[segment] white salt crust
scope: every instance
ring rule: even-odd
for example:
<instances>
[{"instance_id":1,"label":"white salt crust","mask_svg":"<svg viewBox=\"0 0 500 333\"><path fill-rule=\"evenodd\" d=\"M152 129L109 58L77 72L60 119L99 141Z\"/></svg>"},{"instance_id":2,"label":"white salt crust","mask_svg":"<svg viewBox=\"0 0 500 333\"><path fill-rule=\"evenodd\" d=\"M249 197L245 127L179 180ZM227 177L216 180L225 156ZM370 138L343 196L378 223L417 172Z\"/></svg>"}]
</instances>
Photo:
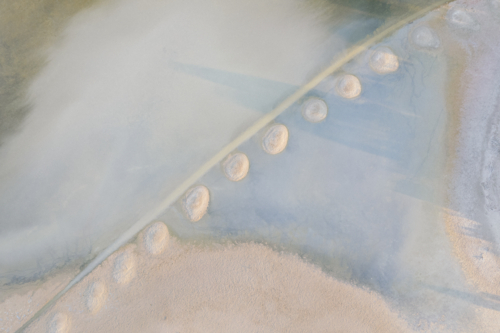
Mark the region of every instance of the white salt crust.
<instances>
[{"instance_id":1,"label":"white salt crust","mask_svg":"<svg viewBox=\"0 0 500 333\"><path fill-rule=\"evenodd\" d=\"M235 154L229 154L226 158L222 163L223 170L225 175L229 180L233 181L237 181L241 180L247 176L249 169L249 159L245 154L241 153L237 153Z\"/></svg>"},{"instance_id":2,"label":"white salt crust","mask_svg":"<svg viewBox=\"0 0 500 333\"><path fill-rule=\"evenodd\" d=\"M420 26L411 31L411 40L417 47L425 49L438 49L441 44L440 40L438 36L434 31L434 30L427 26Z\"/></svg>"},{"instance_id":3,"label":"white salt crust","mask_svg":"<svg viewBox=\"0 0 500 333\"><path fill-rule=\"evenodd\" d=\"M98 312L103 306L107 298L107 289L106 284L100 281L90 283L87 289L85 294L86 298L86 306L90 313L94 314Z\"/></svg>"},{"instance_id":4,"label":"white salt crust","mask_svg":"<svg viewBox=\"0 0 500 333\"><path fill-rule=\"evenodd\" d=\"M117 256L114 262L113 277L116 282L120 284L127 284L132 280L135 275L136 269L136 259L134 254L131 250L127 250Z\"/></svg>"},{"instance_id":5,"label":"white salt crust","mask_svg":"<svg viewBox=\"0 0 500 333\"><path fill-rule=\"evenodd\" d=\"M446 18L447 22L453 27L468 30L480 30L480 25L469 13L462 9L456 8L451 8L447 13Z\"/></svg>"},{"instance_id":6,"label":"white salt crust","mask_svg":"<svg viewBox=\"0 0 500 333\"><path fill-rule=\"evenodd\" d=\"M370 57L370 66L372 70L379 74L386 74L394 72L399 68L399 63L398 58L389 47L380 47L373 51Z\"/></svg>"},{"instance_id":7,"label":"white salt crust","mask_svg":"<svg viewBox=\"0 0 500 333\"><path fill-rule=\"evenodd\" d=\"M168 243L169 239L169 232L167 227L163 222L159 222L159 221L152 224L145 230L143 239L145 248L148 253L155 255L162 253L166 247Z\"/></svg>"},{"instance_id":8,"label":"white salt crust","mask_svg":"<svg viewBox=\"0 0 500 333\"><path fill-rule=\"evenodd\" d=\"M306 100L302 106L302 116L308 121L312 123L317 123L322 121L326 118L328 111L328 107L325 101L316 97L312 97Z\"/></svg>"},{"instance_id":9,"label":"white salt crust","mask_svg":"<svg viewBox=\"0 0 500 333\"><path fill-rule=\"evenodd\" d=\"M209 203L209 199L210 195L208 190L204 185L200 185L192 188L187 191L182 201L183 208L189 220L193 222L199 221L205 214L207 210Z\"/></svg>"},{"instance_id":10,"label":"white salt crust","mask_svg":"<svg viewBox=\"0 0 500 333\"><path fill-rule=\"evenodd\" d=\"M70 324L70 320L67 314L61 312L57 312L52 318L49 323L48 332L51 333L67 333L69 330Z\"/></svg>"},{"instance_id":11,"label":"white salt crust","mask_svg":"<svg viewBox=\"0 0 500 333\"><path fill-rule=\"evenodd\" d=\"M281 152L286 148L288 141L288 130L286 126L282 124L276 124L269 128L265 134L262 140L262 146L265 152L269 154L273 155L277 154Z\"/></svg>"},{"instance_id":12,"label":"white salt crust","mask_svg":"<svg viewBox=\"0 0 500 333\"><path fill-rule=\"evenodd\" d=\"M359 80L356 76L350 74L346 74L338 79L336 86L336 90L339 95L344 98L351 99L359 96L361 92L361 84Z\"/></svg>"}]
</instances>

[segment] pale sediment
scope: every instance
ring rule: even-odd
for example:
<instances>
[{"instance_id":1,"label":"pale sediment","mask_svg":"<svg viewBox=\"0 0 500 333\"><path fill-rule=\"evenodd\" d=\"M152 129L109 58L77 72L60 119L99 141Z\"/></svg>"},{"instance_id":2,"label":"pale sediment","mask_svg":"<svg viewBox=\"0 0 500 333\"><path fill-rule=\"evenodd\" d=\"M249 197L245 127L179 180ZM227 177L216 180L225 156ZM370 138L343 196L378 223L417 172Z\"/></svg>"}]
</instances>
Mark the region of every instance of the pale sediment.
<instances>
[{"instance_id":1,"label":"pale sediment","mask_svg":"<svg viewBox=\"0 0 500 333\"><path fill-rule=\"evenodd\" d=\"M199 221L205 214L208 208L209 202L210 194L207 188L201 184L197 186L193 187L186 192L182 200L183 209L185 213L190 221L195 222Z\"/></svg>"},{"instance_id":2,"label":"pale sediment","mask_svg":"<svg viewBox=\"0 0 500 333\"><path fill-rule=\"evenodd\" d=\"M312 123L317 123L322 121L326 118L328 111L328 107L325 101L316 97L312 97L306 100L302 106L302 114L304 118L308 121Z\"/></svg>"},{"instance_id":3,"label":"pale sediment","mask_svg":"<svg viewBox=\"0 0 500 333\"><path fill-rule=\"evenodd\" d=\"M43 280L25 284L17 287L11 286L7 288L0 290L0 294L6 298L0 298L0 332L13 332L19 328L36 313L59 292L62 290L77 273L76 269L70 270L66 269L49 276Z\"/></svg>"},{"instance_id":4,"label":"pale sediment","mask_svg":"<svg viewBox=\"0 0 500 333\"><path fill-rule=\"evenodd\" d=\"M162 222L157 221L152 224L144 231L143 236L143 243L146 250L148 253L155 255L159 254L164 251L168 243L169 239L169 232L167 226Z\"/></svg>"},{"instance_id":5,"label":"pale sediment","mask_svg":"<svg viewBox=\"0 0 500 333\"><path fill-rule=\"evenodd\" d=\"M355 75L347 74L340 77L337 82L336 87L336 91L340 96L348 99L352 99L358 97L361 93L361 84L359 80Z\"/></svg>"},{"instance_id":6,"label":"pale sediment","mask_svg":"<svg viewBox=\"0 0 500 333\"><path fill-rule=\"evenodd\" d=\"M249 169L249 159L245 154L241 153L236 153L234 154L229 154L226 158L222 163L223 170L225 175L229 180L234 181L239 181L246 177L248 173Z\"/></svg>"},{"instance_id":7,"label":"pale sediment","mask_svg":"<svg viewBox=\"0 0 500 333\"><path fill-rule=\"evenodd\" d=\"M66 333L69 331L70 325L70 320L69 316L65 313L63 312L59 312L54 314L48 326L48 328L47 332L50 333Z\"/></svg>"},{"instance_id":8,"label":"pale sediment","mask_svg":"<svg viewBox=\"0 0 500 333\"><path fill-rule=\"evenodd\" d=\"M94 314L98 312L103 306L107 298L107 289L106 284L100 281L95 281L88 286L86 293L86 304L88 309L90 313Z\"/></svg>"},{"instance_id":9,"label":"pale sediment","mask_svg":"<svg viewBox=\"0 0 500 333\"><path fill-rule=\"evenodd\" d=\"M309 331L382 332L407 332L408 328L377 294L336 280L323 273L319 268L305 262L296 256L278 253L263 245L247 244L203 247L183 244L172 238L168 251L153 257L144 255L138 259L138 278L130 282L124 290L111 279L113 268L113 255L59 300L52 311L33 322L26 332L37 332L51 320L50 314L66 309L71 309L71 332L122 332L155 331L210 332L233 331L243 332L270 331L304 332ZM102 308L98 315L89 320L89 314L77 295L81 294L91 279L98 279L108 283L109 291L107 306Z\"/></svg>"},{"instance_id":10,"label":"pale sediment","mask_svg":"<svg viewBox=\"0 0 500 333\"><path fill-rule=\"evenodd\" d=\"M428 49L438 49L441 44L440 40L436 32L431 28L425 25L421 25L413 29L410 34L412 42L419 48Z\"/></svg>"},{"instance_id":11,"label":"pale sediment","mask_svg":"<svg viewBox=\"0 0 500 333\"><path fill-rule=\"evenodd\" d=\"M399 62L398 57L394 54L392 50L387 47L379 47L373 51L370 57L370 66L376 73L381 74L386 74L394 72L399 68Z\"/></svg>"},{"instance_id":12,"label":"pale sediment","mask_svg":"<svg viewBox=\"0 0 500 333\"><path fill-rule=\"evenodd\" d=\"M136 256L133 250L133 247L125 247L122 252L118 255L114 261L114 267L112 275L115 281L120 284L127 284L135 277L136 273Z\"/></svg>"},{"instance_id":13,"label":"pale sediment","mask_svg":"<svg viewBox=\"0 0 500 333\"><path fill-rule=\"evenodd\" d=\"M492 221L499 218L499 193L493 189L499 168L492 168L498 158L498 150L491 147L492 126L495 126L492 116L497 112L496 106L499 96L497 75L500 71L500 40L494 32L500 28L490 16L490 11L477 9L475 13L482 13L482 32L468 35L460 34L455 39L452 27L443 39L444 47L453 69L450 74L447 99L452 121L449 132L449 149L448 170L450 184L449 203L451 209L444 209L442 215L456 255L467 278L480 292L500 295L500 274L499 239ZM475 21L460 9L451 8L448 13L449 25L474 31L478 25L474 25ZM480 48L480 52L470 52L471 44ZM487 8L487 4L483 2L480 6Z\"/></svg>"},{"instance_id":14,"label":"pale sediment","mask_svg":"<svg viewBox=\"0 0 500 333\"><path fill-rule=\"evenodd\" d=\"M264 136L262 140L262 149L269 154L274 155L282 152L286 148L288 141L289 134L286 126L282 124L275 124L268 129Z\"/></svg>"}]
</instances>

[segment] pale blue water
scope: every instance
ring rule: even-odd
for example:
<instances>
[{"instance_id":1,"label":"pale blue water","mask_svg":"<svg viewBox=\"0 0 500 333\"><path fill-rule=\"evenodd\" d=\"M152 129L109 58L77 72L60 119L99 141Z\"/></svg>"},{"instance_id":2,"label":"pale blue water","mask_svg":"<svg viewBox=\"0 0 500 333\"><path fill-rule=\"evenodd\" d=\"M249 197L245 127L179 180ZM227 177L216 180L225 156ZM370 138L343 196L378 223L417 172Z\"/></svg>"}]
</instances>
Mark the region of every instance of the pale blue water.
<instances>
[{"instance_id":1,"label":"pale blue water","mask_svg":"<svg viewBox=\"0 0 500 333\"><path fill-rule=\"evenodd\" d=\"M322 97L328 103L329 111L326 120L317 124L308 123L300 114L300 104L296 103L275 120L288 127L290 137L286 150L278 155L268 155L261 148L257 137L238 148L250 158L250 172L244 180L234 183L225 178L220 168L216 167L198 182L211 190L211 201L207 215L197 223L189 223L178 208L161 218L181 239L216 239L251 240L269 243L304 254L320 263L334 275L355 280L382 289L391 287L397 275L399 250L405 245L406 235L411 224L426 222L412 219L410 212L417 201L422 200L438 205L442 203L443 186L444 148L443 134L446 129L447 117L443 92L446 73L446 61L440 53L430 54L416 50L405 40L408 32L408 27L382 44L393 48L401 60L398 72L382 76L371 71L367 63L361 60L348 66L349 72L358 76L363 86L362 96L353 100L344 99L332 91L323 91L321 86L307 95ZM236 102L259 110L268 106L252 102L253 91L245 86L251 82L256 94L261 88L269 92L285 93L292 88L280 83L238 76L202 68L190 68L191 73L220 84L228 84L234 89L231 98Z\"/></svg>"},{"instance_id":2,"label":"pale blue water","mask_svg":"<svg viewBox=\"0 0 500 333\"><path fill-rule=\"evenodd\" d=\"M0 150L0 211L2 231L0 235L0 276L3 282L33 280L60 266L93 258L156 206L225 145L316 75L336 56L381 26L421 7L412 2L385 3L374 1L320 3L299 9L289 2L275 2L267 12L259 12L259 3L246 3L243 9L224 2L226 12L194 0L194 10L180 1L146 8L131 2L109 9L111 16L98 9L81 14L68 28L65 38L49 54L47 65L29 88L33 107L22 128ZM188 221L177 203L157 217L166 223L171 233L183 241L255 241L295 253L316 264L333 277L380 292L413 325L423 318L434 323L450 313L444 324L452 330L466 324L473 315L471 304L497 309L499 305L473 293L463 277L438 214L445 204L447 148L446 137L450 122L445 97L451 65L441 49L430 51L419 49L407 39L412 28L440 17L437 11L404 27L378 45L389 46L399 58L400 68L394 73L379 76L369 68L368 57L375 46L353 59L274 120L287 126L289 133L288 147L279 155L268 155L260 148L260 133L237 147L250 159L250 173L241 182L229 182L218 164L196 182L208 187L211 197L207 214L196 224ZM342 72L357 75L362 85L362 95L350 101L339 96L327 84ZM323 98L329 107L327 119L317 124L308 123L301 115L300 103L310 96Z\"/></svg>"}]
</instances>

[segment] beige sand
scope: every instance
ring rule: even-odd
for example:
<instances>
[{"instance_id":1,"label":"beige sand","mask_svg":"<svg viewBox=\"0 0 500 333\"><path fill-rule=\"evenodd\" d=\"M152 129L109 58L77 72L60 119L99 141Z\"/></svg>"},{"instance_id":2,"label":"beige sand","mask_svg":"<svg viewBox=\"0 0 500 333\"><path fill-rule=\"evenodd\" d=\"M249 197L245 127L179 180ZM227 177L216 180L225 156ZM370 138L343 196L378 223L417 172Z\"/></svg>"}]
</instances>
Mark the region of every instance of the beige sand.
<instances>
[{"instance_id":1,"label":"beige sand","mask_svg":"<svg viewBox=\"0 0 500 333\"><path fill-rule=\"evenodd\" d=\"M454 252L461 264L464 272L468 280L476 286L480 291L497 295L500 295L500 259L490 250L494 245L485 240L468 234L467 230L475 229L478 225L478 223L462 216L457 212L449 210L443 210L443 217L447 225L447 229L454 246Z\"/></svg>"},{"instance_id":2,"label":"beige sand","mask_svg":"<svg viewBox=\"0 0 500 333\"><path fill-rule=\"evenodd\" d=\"M142 243L145 248L150 254L155 255L162 253L167 245L170 237L169 232L167 226L162 222L158 221L153 223L143 232L143 236Z\"/></svg>"},{"instance_id":3,"label":"beige sand","mask_svg":"<svg viewBox=\"0 0 500 333\"><path fill-rule=\"evenodd\" d=\"M173 237L164 253L156 256L147 256L145 247L137 246L137 269L135 278L126 285L117 284L113 278L113 264L120 251L114 254L59 300L55 306L32 324L26 332L47 332L54 314L65 313L70 319L69 332L298 332L397 332L408 331L403 322L392 312L381 298L375 294L335 280L325 274L318 268L305 262L298 257L276 252L266 246L254 244L199 246L182 244ZM85 293L89 284L99 280L107 284L109 294L101 310L92 316L86 307Z\"/></svg>"},{"instance_id":4,"label":"beige sand","mask_svg":"<svg viewBox=\"0 0 500 333\"><path fill-rule=\"evenodd\" d=\"M500 259L488 250L494 245L483 239L472 236L468 236L466 230L474 229L479 223L461 216L458 212L447 210L443 210L443 216L446 223L447 229L454 246L454 252L459 260L466 277L480 292L493 295L500 295ZM486 307L476 307L475 309L479 332L498 332L500 325L500 316L497 310Z\"/></svg>"},{"instance_id":5,"label":"beige sand","mask_svg":"<svg viewBox=\"0 0 500 333\"><path fill-rule=\"evenodd\" d=\"M372 70L381 75L391 73L396 71L399 67L399 61L397 56L393 52L390 48L386 47L379 47L374 51L373 51L370 57L369 63Z\"/></svg>"},{"instance_id":6,"label":"beige sand","mask_svg":"<svg viewBox=\"0 0 500 333\"><path fill-rule=\"evenodd\" d=\"M11 286L5 286L3 290L0 288L0 332L13 332L19 328L70 282L73 277L77 274L77 269L71 270L64 270L57 273L57 275L49 276L40 281L25 284L19 287Z\"/></svg>"}]
</instances>

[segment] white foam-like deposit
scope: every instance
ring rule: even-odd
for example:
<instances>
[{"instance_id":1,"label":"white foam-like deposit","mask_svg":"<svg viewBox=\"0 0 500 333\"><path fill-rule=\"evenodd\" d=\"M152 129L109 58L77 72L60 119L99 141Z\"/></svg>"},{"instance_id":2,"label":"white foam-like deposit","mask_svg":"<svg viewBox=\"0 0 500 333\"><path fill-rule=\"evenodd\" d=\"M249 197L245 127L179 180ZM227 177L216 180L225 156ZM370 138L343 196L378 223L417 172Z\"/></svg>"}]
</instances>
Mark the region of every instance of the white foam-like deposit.
<instances>
[{"instance_id":1,"label":"white foam-like deposit","mask_svg":"<svg viewBox=\"0 0 500 333\"><path fill-rule=\"evenodd\" d=\"M328 107L325 101L316 97L312 97L306 100L302 106L302 116L308 121L313 123L317 123L322 121L326 118L328 111Z\"/></svg>"},{"instance_id":2,"label":"white foam-like deposit","mask_svg":"<svg viewBox=\"0 0 500 333\"><path fill-rule=\"evenodd\" d=\"M245 154L241 153L237 153L235 154L229 154L226 158L222 163L223 170L225 175L229 180L233 181L237 181L241 180L247 176L249 169L249 159Z\"/></svg>"},{"instance_id":3,"label":"white foam-like deposit","mask_svg":"<svg viewBox=\"0 0 500 333\"><path fill-rule=\"evenodd\" d=\"M427 49L438 49L441 44L440 40L438 36L434 30L427 26L423 25L412 30L411 35L411 40L417 47Z\"/></svg>"},{"instance_id":4,"label":"white foam-like deposit","mask_svg":"<svg viewBox=\"0 0 500 333\"><path fill-rule=\"evenodd\" d=\"M349 99L355 98L359 96L361 92L361 84L359 80L356 76L350 74L346 74L339 78L336 85L336 90L338 94L342 97Z\"/></svg>"},{"instance_id":5,"label":"white foam-like deposit","mask_svg":"<svg viewBox=\"0 0 500 333\"><path fill-rule=\"evenodd\" d=\"M162 222L159 221L152 224L145 230L144 235L144 245L146 249L149 253L154 255L159 254L164 251L168 243L169 239L169 232L167 226Z\"/></svg>"},{"instance_id":6,"label":"white foam-like deposit","mask_svg":"<svg viewBox=\"0 0 500 333\"><path fill-rule=\"evenodd\" d=\"M49 323L49 327L48 332L51 333L68 333L70 326L70 320L67 314L60 312L59 312L54 315L53 316Z\"/></svg>"},{"instance_id":7,"label":"white foam-like deposit","mask_svg":"<svg viewBox=\"0 0 500 333\"><path fill-rule=\"evenodd\" d=\"M373 51L370 57L370 66L372 70L379 74L385 74L395 72L399 67L399 62L398 58L390 48L386 47L380 47Z\"/></svg>"},{"instance_id":8,"label":"white foam-like deposit","mask_svg":"<svg viewBox=\"0 0 500 333\"><path fill-rule=\"evenodd\" d=\"M86 306L90 313L94 314L98 312L103 306L107 298L107 288L105 283L100 281L97 281L90 283L86 291Z\"/></svg>"},{"instance_id":9,"label":"white foam-like deposit","mask_svg":"<svg viewBox=\"0 0 500 333\"><path fill-rule=\"evenodd\" d=\"M447 13L446 18L449 24L454 27L462 29L473 30L479 30L480 26L478 22L472 17L472 15L463 9L457 8L451 8Z\"/></svg>"},{"instance_id":10,"label":"white foam-like deposit","mask_svg":"<svg viewBox=\"0 0 500 333\"><path fill-rule=\"evenodd\" d=\"M269 154L274 155L282 152L286 148L288 141L289 134L286 126L282 124L277 124L270 127L266 132L262 140L262 146L265 152Z\"/></svg>"},{"instance_id":11,"label":"white foam-like deposit","mask_svg":"<svg viewBox=\"0 0 500 333\"><path fill-rule=\"evenodd\" d=\"M207 188L203 185L199 185L192 188L187 191L182 201L183 208L189 220L193 222L199 221L203 217L207 211L209 203L210 194Z\"/></svg>"}]
</instances>

